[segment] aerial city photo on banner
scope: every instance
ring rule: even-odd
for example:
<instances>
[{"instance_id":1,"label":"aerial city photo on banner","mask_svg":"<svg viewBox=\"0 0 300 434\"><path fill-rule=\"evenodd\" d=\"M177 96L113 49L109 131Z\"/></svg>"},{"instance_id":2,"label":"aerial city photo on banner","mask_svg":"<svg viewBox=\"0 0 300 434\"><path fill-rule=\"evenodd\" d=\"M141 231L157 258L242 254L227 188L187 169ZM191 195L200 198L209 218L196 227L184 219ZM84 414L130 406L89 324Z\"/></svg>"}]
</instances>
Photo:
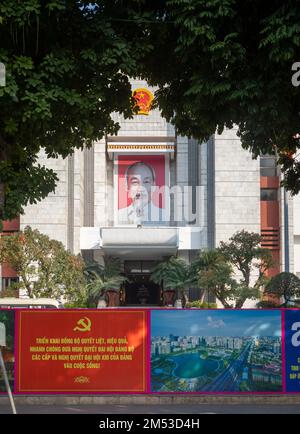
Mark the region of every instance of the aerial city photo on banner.
<instances>
[{"instance_id":1,"label":"aerial city photo on banner","mask_svg":"<svg viewBox=\"0 0 300 434\"><path fill-rule=\"evenodd\" d=\"M278 392L282 392L282 353L281 330L281 311L240 310L236 311L224 310L192 310L188 311L153 311L151 323L151 388L153 392Z\"/></svg>"}]
</instances>

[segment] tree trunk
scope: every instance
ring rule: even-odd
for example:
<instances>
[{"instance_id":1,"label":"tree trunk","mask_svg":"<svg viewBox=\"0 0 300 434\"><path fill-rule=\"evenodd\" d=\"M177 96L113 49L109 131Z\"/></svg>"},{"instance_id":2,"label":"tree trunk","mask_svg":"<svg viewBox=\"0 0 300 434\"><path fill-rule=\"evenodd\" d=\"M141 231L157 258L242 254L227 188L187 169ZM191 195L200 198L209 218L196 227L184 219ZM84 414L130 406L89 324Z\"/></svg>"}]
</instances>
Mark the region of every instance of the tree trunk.
<instances>
[{"instance_id":1,"label":"tree trunk","mask_svg":"<svg viewBox=\"0 0 300 434\"><path fill-rule=\"evenodd\" d=\"M205 299L206 290L204 289L202 289L200 293L200 297L199 299L201 303L203 303Z\"/></svg>"},{"instance_id":2,"label":"tree trunk","mask_svg":"<svg viewBox=\"0 0 300 434\"><path fill-rule=\"evenodd\" d=\"M211 289L211 293L213 293L217 299L221 302L225 309L226 308L230 309L233 307L226 301L226 297L224 297L224 288L220 288L219 290L215 288L213 289Z\"/></svg>"},{"instance_id":3,"label":"tree trunk","mask_svg":"<svg viewBox=\"0 0 300 434\"><path fill-rule=\"evenodd\" d=\"M20 276L25 287L27 291L29 298L33 297L32 296L32 291L31 287L30 282L29 283L25 275L20 274Z\"/></svg>"},{"instance_id":4,"label":"tree trunk","mask_svg":"<svg viewBox=\"0 0 300 434\"><path fill-rule=\"evenodd\" d=\"M241 309L244 304L246 300L246 298L242 298L244 299L238 299L235 306L235 309Z\"/></svg>"},{"instance_id":5,"label":"tree trunk","mask_svg":"<svg viewBox=\"0 0 300 434\"><path fill-rule=\"evenodd\" d=\"M231 309L232 307L226 300L225 298L220 295L216 292L215 291L215 295L217 299L221 302L224 308Z\"/></svg>"}]
</instances>

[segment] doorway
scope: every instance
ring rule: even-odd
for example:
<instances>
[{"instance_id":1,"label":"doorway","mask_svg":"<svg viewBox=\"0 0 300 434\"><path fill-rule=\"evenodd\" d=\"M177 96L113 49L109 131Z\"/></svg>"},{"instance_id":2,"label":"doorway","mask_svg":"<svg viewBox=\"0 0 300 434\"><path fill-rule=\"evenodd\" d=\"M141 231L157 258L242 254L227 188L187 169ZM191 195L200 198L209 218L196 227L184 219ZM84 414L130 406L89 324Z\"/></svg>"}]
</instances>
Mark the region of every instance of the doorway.
<instances>
[{"instance_id":1,"label":"doorway","mask_svg":"<svg viewBox=\"0 0 300 434\"><path fill-rule=\"evenodd\" d=\"M125 261L124 266L124 270L129 282L126 282L124 286L125 292L125 306L158 306L162 304L161 295L161 287L150 280L152 269L157 265L157 261Z\"/></svg>"}]
</instances>

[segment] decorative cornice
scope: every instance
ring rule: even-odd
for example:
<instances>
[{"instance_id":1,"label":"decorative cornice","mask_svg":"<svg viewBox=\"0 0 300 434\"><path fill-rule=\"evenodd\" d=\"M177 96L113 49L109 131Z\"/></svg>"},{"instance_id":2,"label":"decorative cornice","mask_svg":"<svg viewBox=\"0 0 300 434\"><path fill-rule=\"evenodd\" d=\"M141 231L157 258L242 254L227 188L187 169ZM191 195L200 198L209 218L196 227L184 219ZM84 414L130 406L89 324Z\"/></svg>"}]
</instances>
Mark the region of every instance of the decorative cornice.
<instances>
[{"instance_id":1,"label":"decorative cornice","mask_svg":"<svg viewBox=\"0 0 300 434\"><path fill-rule=\"evenodd\" d=\"M135 144L137 145L114 145L108 144L107 146L107 150L109 151L122 150L132 149L137 150L135 149L150 150L163 150L169 150L174 151L175 149L175 144L171 145L167 144L163 145L147 145L145 144L141 145Z\"/></svg>"}]
</instances>

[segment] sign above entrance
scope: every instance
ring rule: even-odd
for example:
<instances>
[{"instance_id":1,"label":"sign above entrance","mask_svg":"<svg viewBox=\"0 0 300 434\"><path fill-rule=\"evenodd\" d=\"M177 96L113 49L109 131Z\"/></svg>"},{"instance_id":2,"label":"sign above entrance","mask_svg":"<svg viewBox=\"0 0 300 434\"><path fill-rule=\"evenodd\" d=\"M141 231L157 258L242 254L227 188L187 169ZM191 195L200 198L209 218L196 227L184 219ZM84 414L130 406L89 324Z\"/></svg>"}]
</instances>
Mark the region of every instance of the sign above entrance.
<instances>
[{"instance_id":1,"label":"sign above entrance","mask_svg":"<svg viewBox=\"0 0 300 434\"><path fill-rule=\"evenodd\" d=\"M136 102L136 106L138 107L138 112L135 114L142 115L148 115L151 109L152 101L153 103L154 96L148 89L144 88L139 88L134 90L132 95Z\"/></svg>"}]
</instances>

